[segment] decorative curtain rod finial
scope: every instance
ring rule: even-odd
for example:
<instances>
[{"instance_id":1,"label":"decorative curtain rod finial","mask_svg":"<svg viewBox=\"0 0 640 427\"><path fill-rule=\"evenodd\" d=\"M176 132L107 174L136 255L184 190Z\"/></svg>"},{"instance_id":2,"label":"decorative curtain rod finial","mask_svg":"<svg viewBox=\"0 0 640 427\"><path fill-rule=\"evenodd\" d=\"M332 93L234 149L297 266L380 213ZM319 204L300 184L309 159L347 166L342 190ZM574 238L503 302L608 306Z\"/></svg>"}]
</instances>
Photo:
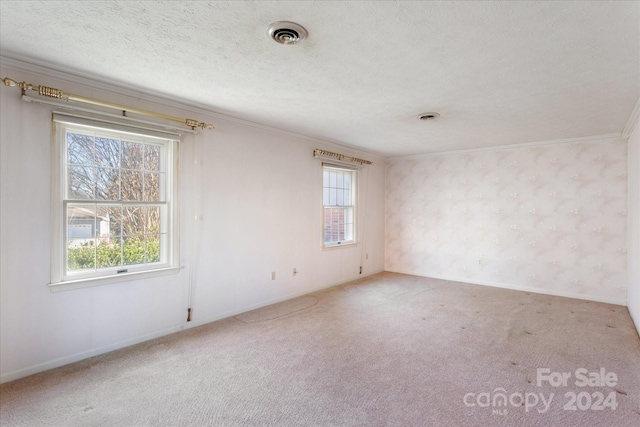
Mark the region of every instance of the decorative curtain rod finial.
<instances>
[{"instance_id":1,"label":"decorative curtain rod finial","mask_svg":"<svg viewBox=\"0 0 640 427\"><path fill-rule=\"evenodd\" d=\"M27 82L17 82L14 80L6 77L2 79L2 81L5 86L14 87L18 87L24 90L30 89L32 85L25 83Z\"/></svg>"}]
</instances>

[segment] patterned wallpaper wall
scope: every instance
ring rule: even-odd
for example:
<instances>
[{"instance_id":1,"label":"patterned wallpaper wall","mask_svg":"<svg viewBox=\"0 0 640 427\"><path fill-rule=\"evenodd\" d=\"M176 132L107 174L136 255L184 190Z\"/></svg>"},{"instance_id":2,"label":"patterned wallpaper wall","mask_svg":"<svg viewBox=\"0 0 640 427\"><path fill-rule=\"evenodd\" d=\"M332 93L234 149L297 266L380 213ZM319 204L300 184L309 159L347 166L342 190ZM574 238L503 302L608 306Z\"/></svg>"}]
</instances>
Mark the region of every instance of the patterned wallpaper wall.
<instances>
[{"instance_id":1,"label":"patterned wallpaper wall","mask_svg":"<svg viewBox=\"0 0 640 427\"><path fill-rule=\"evenodd\" d=\"M521 288L536 288L540 291L624 303L626 294L627 142L621 139L601 140L475 152L442 154L409 159L397 159L388 162L386 197L386 271Z\"/></svg>"}]
</instances>

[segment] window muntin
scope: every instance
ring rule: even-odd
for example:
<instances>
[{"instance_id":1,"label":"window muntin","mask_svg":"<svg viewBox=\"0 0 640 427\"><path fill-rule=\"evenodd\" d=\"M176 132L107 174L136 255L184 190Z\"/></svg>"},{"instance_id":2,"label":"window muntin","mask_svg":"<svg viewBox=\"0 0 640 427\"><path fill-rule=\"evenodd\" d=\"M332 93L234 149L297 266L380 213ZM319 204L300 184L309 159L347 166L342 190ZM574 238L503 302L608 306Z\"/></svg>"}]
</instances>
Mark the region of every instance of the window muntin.
<instances>
[{"instance_id":1,"label":"window muntin","mask_svg":"<svg viewBox=\"0 0 640 427\"><path fill-rule=\"evenodd\" d=\"M173 247L173 155L175 140L111 130L104 127L95 127L70 123L56 123L59 127L57 144L60 156L59 208L61 212L61 229L56 243L59 254L53 257L60 263L57 276L52 278L52 282L91 278L103 278L120 274L149 271L173 266L175 258Z\"/></svg>"},{"instance_id":2,"label":"window muntin","mask_svg":"<svg viewBox=\"0 0 640 427\"><path fill-rule=\"evenodd\" d=\"M324 209L323 218L323 241L325 246L331 246L354 243L355 241L355 187L356 171L351 169L323 165L323 205Z\"/></svg>"}]
</instances>

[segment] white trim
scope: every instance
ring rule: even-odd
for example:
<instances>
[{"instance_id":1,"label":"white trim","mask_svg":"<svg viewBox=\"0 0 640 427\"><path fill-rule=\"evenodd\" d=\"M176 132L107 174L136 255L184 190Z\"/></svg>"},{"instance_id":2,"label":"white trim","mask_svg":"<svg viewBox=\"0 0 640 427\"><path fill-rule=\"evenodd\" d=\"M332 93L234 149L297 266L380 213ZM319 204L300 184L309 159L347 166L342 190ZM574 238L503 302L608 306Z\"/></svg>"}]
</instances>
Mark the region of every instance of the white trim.
<instances>
[{"instance_id":1,"label":"white trim","mask_svg":"<svg viewBox=\"0 0 640 427\"><path fill-rule=\"evenodd\" d=\"M63 124L80 126L94 128L101 128L109 132L115 132L122 133L150 138L165 140L179 141L181 135L174 132L170 132L163 129L152 128L138 125L134 123L129 123L121 121L107 120L102 117L97 117L85 116L71 113L61 112L54 110L52 113L54 122ZM97 115L102 114L99 112L93 112Z\"/></svg>"},{"instance_id":2,"label":"white trim","mask_svg":"<svg viewBox=\"0 0 640 427\"><path fill-rule=\"evenodd\" d=\"M29 103L33 102L45 105L55 106L68 111L79 111L90 114L91 116L82 116L76 113L63 112L54 110L52 114L64 115L72 117L76 117L109 123L128 126L151 131L167 133L179 138L182 134L180 132L196 134L197 131L164 124L162 123L138 119L127 116L117 115L94 109L80 107L72 104L68 104L31 97L26 95L22 95L22 100ZM151 128L140 126L139 124L153 125L156 128ZM106 120L105 117L111 118L111 120ZM139 123L134 125L130 123ZM159 131L157 128L163 128Z\"/></svg>"},{"instance_id":3,"label":"white trim","mask_svg":"<svg viewBox=\"0 0 640 427\"><path fill-rule=\"evenodd\" d=\"M385 270L387 271L402 274L416 275L417 276L444 280L450 282L455 282L472 284L512 290L534 293L562 297L584 300L624 306L626 306L626 299L621 299L605 298L568 292L556 291L532 287L508 284L488 281L474 280L466 278L454 278L445 276L433 275L427 275L410 272L397 271L391 270Z\"/></svg>"},{"instance_id":4,"label":"white trim","mask_svg":"<svg viewBox=\"0 0 640 427\"><path fill-rule=\"evenodd\" d=\"M362 171L360 167L356 165L346 163L334 162L330 162L322 161L322 165L323 169L324 167L341 170L353 171L357 172Z\"/></svg>"},{"instance_id":5,"label":"white trim","mask_svg":"<svg viewBox=\"0 0 640 427\"><path fill-rule=\"evenodd\" d=\"M625 126L622 132L623 137L628 138L634 131L637 125L640 114L640 97L639 97Z\"/></svg>"},{"instance_id":6,"label":"white trim","mask_svg":"<svg viewBox=\"0 0 640 427\"><path fill-rule=\"evenodd\" d=\"M324 243L322 249L323 250L331 250L339 248L348 247L356 245L357 245L361 242L354 240L348 240L350 241L345 241L341 243L328 243L330 244Z\"/></svg>"},{"instance_id":7,"label":"white trim","mask_svg":"<svg viewBox=\"0 0 640 427\"><path fill-rule=\"evenodd\" d=\"M145 270L106 276L91 277L80 279L74 279L48 284L51 292L58 292L104 285L124 282L168 275L177 273L182 267L166 267L153 270Z\"/></svg>"},{"instance_id":8,"label":"white trim","mask_svg":"<svg viewBox=\"0 0 640 427\"><path fill-rule=\"evenodd\" d=\"M636 318L631 310L628 310L633 323L634 323L635 328L639 338L640 338L640 318Z\"/></svg>"},{"instance_id":9,"label":"white trim","mask_svg":"<svg viewBox=\"0 0 640 427\"><path fill-rule=\"evenodd\" d=\"M85 351L69 356L59 358L15 371L4 374L0 377L0 383L4 383L12 381L31 375L60 367L92 357L110 352L174 333L186 328L182 325L178 325L135 338L119 342L115 344L105 346Z\"/></svg>"},{"instance_id":10,"label":"white trim","mask_svg":"<svg viewBox=\"0 0 640 427\"><path fill-rule=\"evenodd\" d=\"M358 171L362 170L360 164L354 164L346 162L342 162L337 160L330 161L326 160L322 160L322 166L337 169L343 170ZM320 157L316 156L317 159L321 159Z\"/></svg>"},{"instance_id":11,"label":"white trim","mask_svg":"<svg viewBox=\"0 0 640 427\"><path fill-rule=\"evenodd\" d=\"M29 62L6 56L0 55L0 65L20 71L41 75L85 86L91 89L100 89L114 93L198 114L202 114L214 118L255 128L304 139L308 141L335 147L351 149L389 160L411 159L438 155L520 148L543 145L590 141L599 139L620 138L626 138L633 132L636 121L632 120L640 114L640 97L622 133L607 134L573 138L494 146L487 147L417 154L404 156L388 156L368 149L334 140L321 139L308 135L298 133L232 116L212 111L210 107L187 100L174 100L163 98L146 91L133 91L122 87L120 82L103 78L96 80L79 74L75 71L61 67L57 70L51 69L49 64L31 59Z\"/></svg>"},{"instance_id":12,"label":"white trim","mask_svg":"<svg viewBox=\"0 0 640 427\"><path fill-rule=\"evenodd\" d=\"M282 297L275 298L267 301L254 304L244 308L231 310L224 312L219 315L189 323L189 327L199 326L247 312L274 304L292 299L297 297L307 295L322 290L337 286L370 276L384 272L384 268L364 275L357 274L357 275L351 278L337 281L326 285L321 285L307 290L295 292Z\"/></svg>"},{"instance_id":13,"label":"white trim","mask_svg":"<svg viewBox=\"0 0 640 427\"><path fill-rule=\"evenodd\" d=\"M633 257L637 254L634 254L632 249L638 242L638 238L634 223L638 221L637 213L638 207L633 205L639 202L639 196L637 192L640 188L640 172L636 169L638 166L638 157L632 151L633 146L640 144L640 141L633 141L629 138L637 129L640 112L640 98L639 98L623 132L626 133L628 143L627 160L628 175L627 184L627 239L627 276L629 282L627 288L627 305L629 308L629 312L639 337L640 335L640 301L636 300L629 304L629 294L631 289L634 285L631 280L634 275L632 271L634 262ZM640 299L640 294L635 296ZM634 286L640 286L638 283Z\"/></svg>"},{"instance_id":14,"label":"white trim","mask_svg":"<svg viewBox=\"0 0 640 427\"><path fill-rule=\"evenodd\" d=\"M205 111L209 114L214 113L207 110L206 106L201 106L189 101L175 100L160 97L151 93L140 90L132 90L122 86L122 82L102 77L99 78L81 74L77 71L57 65L57 69L49 68L54 65L32 59L26 60L22 60L2 55L0 55L0 66L10 68L27 73L40 75L44 77L49 77L76 85L84 86L89 89L98 89L121 95L135 98L144 101L159 103L163 105L177 108L195 113L201 113ZM221 118L227 117L220 114Z\"/></svg>"},{"instance_id":15,"label":"white trim","mask_svg":"<svg viewBox=\"0 0 640 427\"><path fill-rule=\"evenodd\" d=\"M110 126L96 120L53 114L53 124L51 198L51 267L49 288L53 292L65 291L160 276L177 273L179 269L178 213L177 188L178 149L179 139L174 136L162 132L144 133L126 125ZM165 240L162 261L157 263L127 266L129 272L115 273L115 268L102 270L80 271L71 274L67 271L66 234L66 205L65 194L67 174L65 167L66 147L66 130L70 128L76 129L89 126L89 130L102 129L104 134L113 134L118 135L135 131L135 135L144 143L162 146L164 168L166 179L164 192L165 202L158 203L164 207L165 216L162 228L167 227L163 233ZM88 203L98 203L101 201L83 200ZM122 205L124 201L112 201L116 204ZM126 130L121 129L125 126Z\"/></svg>"},{"instance_id":16,"label":"white trim","mask_svg":"<svg viewBox=\"0 0 640 427\"><path fill-rule=\"evenodd\" d=\"M89 90L101 89L116 94L131 97L141 101L154 103L188 112L243 125L250 127L303 139L307 141L322 145L353 150L380 158L384 158L384 154L338 141L327 139L323 139L279 128L216 112L209 107L189 100L164 98L143 90L133 91L122 87L122 82L103 78L96 80L80 75L77 71L66 70L63 66L56 70L48 67L52 65L30 59L32 63L5 56L0 55L0 66L15 69L15 70L57 79L77 85L85 86ZM221 127L215 123L216 129Z\"/></svg>"},{"instance_id":17,"label":"white trim","mask_svg":"<svg viewBox=\"0 0 640 427\"><path fill-rule=\"evenodd\" d=\"M59 358L4 374L0 376L0 384L16 380L31 375L53 369L96 356L144 342L157 338L217 321L253 310L298 297L353 281L383 272L385 270L380 270L364 275L358 275L352 278L330 283L330 284L317 286L311 289L292 293L282 297L272 299L265 302L250 305L246 307L227 311L215 316L209 317L198 321L186 322L134 338L126 340L113 344L77 353L72 355Z\"/></svg>"},{"instance_id":18,"label":"white trim","mask_svg":"<svg viewBox=\"0 0 640 427\"><path fill-rule=\"evenodd\" d=\"M612 134L609 134L572 138L523 143L484 147L475 148L427 153L403 156L391 157L386 158L387 161L416 159L421 158L434 156L456 154L476 152L491 151L524 148L547 145L584 142L598 140L623 138L625 136L621 133L616 133Z\"/></svg>"},{"instance_id":19,"label":"white trim","mask_svg":"<svg viewBox=\"0 0 640 427\"><path fill-rule=\"evenodd\" d=\"M358 245L358 241L359 219L358 215L359 211L359 175L360 169L354 165L342 166L337 164L322 162L322 211L322 241L323 249L331 249L353 245ZM325 186L324 177L325 168L341 170L350 173L351 177L350 195L351 199L351 205L343 206L335 205L324 205L324 190ZM326 207L333 208L352 208L352 215L353 219L352 226L352 238L344 241L333 241L328 243L324 241L325 211Z\"/></svg>"}]
</instances>

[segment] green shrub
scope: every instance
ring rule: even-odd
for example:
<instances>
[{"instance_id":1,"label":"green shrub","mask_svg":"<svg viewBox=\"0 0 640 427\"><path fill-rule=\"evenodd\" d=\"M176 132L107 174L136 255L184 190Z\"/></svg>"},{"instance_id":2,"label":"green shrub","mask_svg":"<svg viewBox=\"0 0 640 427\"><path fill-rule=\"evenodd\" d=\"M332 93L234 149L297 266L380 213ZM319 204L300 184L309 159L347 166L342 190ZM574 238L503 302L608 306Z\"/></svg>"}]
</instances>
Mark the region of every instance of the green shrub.
<instances>
[{"instance_id":1,"label":"green shrub","mask_svg":"<svg viewBox=\"0 0 640 427\"><path fill-rule=\"evenodd\" d=\"M101 244L97 246L89 245L68 248L67 257L69 270L75 270L116 267L116 266L156 262L160 261L160 242L153 239L148 239L146 246L143 237L130 237L125 239L121 249L120 245L116 244Z\"/></svg>"}]
</instances>

